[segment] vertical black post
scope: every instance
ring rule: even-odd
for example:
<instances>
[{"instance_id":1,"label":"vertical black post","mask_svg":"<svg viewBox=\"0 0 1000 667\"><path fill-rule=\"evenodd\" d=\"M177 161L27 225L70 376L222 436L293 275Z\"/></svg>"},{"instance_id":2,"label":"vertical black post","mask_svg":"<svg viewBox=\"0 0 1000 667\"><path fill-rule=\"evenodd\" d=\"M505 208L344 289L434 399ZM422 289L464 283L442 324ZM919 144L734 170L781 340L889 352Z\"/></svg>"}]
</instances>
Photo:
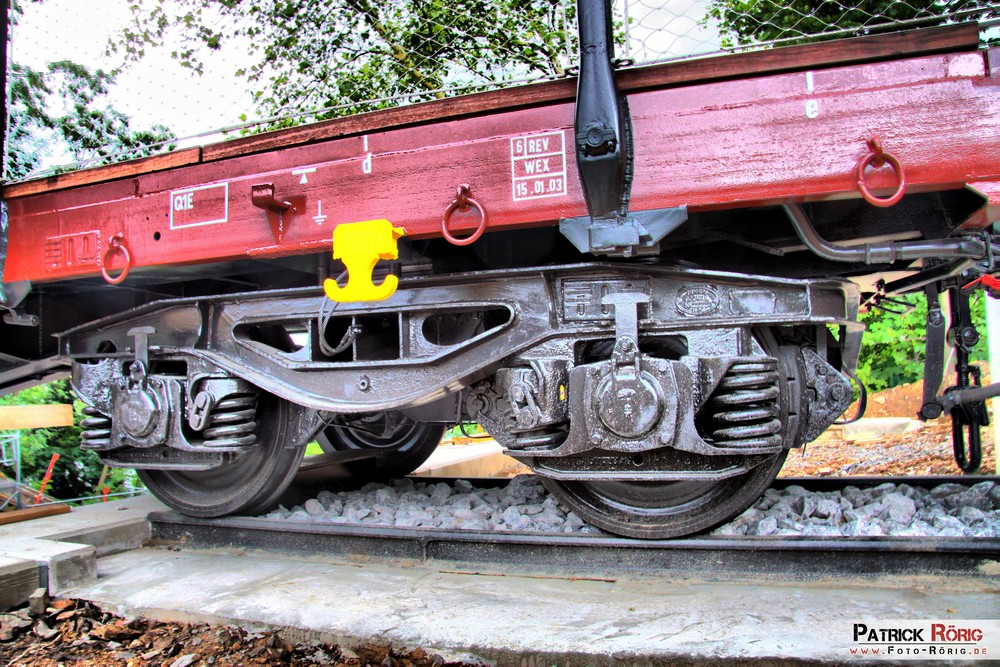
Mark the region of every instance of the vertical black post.
<instances>
[{"instance_id":1,"label":"vertical black post","mask_svg":"<svg viewBox=\"0 0 1000 667\"><path fill-rule=\"evenodd\" d=\"M627 188L626 184L625 123L622 107L615 84L612 66L613 52L611 8L609 0L577 0L580 49L580 61L575 122L577 162L590 217L596 219L617 217L622 211Z\"/></svg>"}]
</instances>

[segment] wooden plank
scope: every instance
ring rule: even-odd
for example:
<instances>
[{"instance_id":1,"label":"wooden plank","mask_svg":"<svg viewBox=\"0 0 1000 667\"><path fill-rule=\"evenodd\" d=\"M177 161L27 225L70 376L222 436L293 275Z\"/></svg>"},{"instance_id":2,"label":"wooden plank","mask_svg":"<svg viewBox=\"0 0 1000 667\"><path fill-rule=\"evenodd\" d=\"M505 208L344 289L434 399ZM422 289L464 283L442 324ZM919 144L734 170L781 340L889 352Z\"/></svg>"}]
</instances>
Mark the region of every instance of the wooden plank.
<instances>
[{"instance_id":1,"label":"wooden plank","mask_svg":"<svg viewBox=\"0 0 1000 667\"><path fill-rule=\"evenodd\" d=\"M0 512L0 525L6 525L23 521L68 513L71 511L70 506L63 504L56 504L52 505L30 506L23 509L10 511Z\"/></svg>"},{"instance_id":2,"label":"wooden plank","mask_svg":"<svg viewBox=\"0 0 1000 667\"><path fill-rule=\"evenodd\" d=\"M30 195L81 186L184 166L198 163L201 158L201 147L196 147L145 158L141 158L115 164L59 174L46 178L8 185L3 188L3 199L7 200Z\"/></svg>"},{"instance_id":3,"label":"wooden plank","mask_svg":"<svg viewBox=\"0 0 1000 667\"><path fill-rule=\"evenodd\" d=\"M222 142L163 155L6 186L3 190L4 200L154 172L204 161L212 161L311 143L323 140L507 109L572 100L575 96L576 78L565 79L508 88L362 114ZM978 24L962 24L725 55L707 57L623 70L618 73L619 88L624 92L827 66L876 61L900 57L974 49L980 44Z\"/></svg>"},{"instance_id":4,"label":"wooden plank","mask_svg":"<svg viewBox=\"0 0 1000 667\"><path fill-rule=\"evenodd\" d=\"M70 426L74 424L73 406L69 404L56 404L52 405L12 406L0 406L0 430L18 430L40 428Z\"/></svg>"}]
</instances>

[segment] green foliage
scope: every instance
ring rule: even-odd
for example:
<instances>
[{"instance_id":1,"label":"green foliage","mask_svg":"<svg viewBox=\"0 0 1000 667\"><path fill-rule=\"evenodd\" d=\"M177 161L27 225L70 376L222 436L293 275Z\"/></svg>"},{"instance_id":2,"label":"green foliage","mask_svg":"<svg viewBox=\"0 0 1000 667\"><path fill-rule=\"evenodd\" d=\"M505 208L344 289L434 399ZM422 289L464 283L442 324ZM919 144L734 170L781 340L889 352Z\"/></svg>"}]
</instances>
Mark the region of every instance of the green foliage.
<instances>
[{"instance_id":1,"label":"green foliage","mask_svg":"<svg viewBox=\"0 0 1000 667\"><path fill-rule=\"evenodd\" d=\"M71 61L50 62L42 71L16 63L10 65L9 89L10 101L9 107L10 121L6 140L8 146L5 173L8 180L23 179L48 161L64 156L76 162L91 166L149 155L150 147L168 143L175 137L165 126L157 125L145 130L133 130L127 116L109 107L105 101L115 75L99 69L94 71ZM19 10L15 4L13 12L16 21Z\"/></svg>"},{"instance_id":2,"label":"green foliage","mask_svg":"<svg viewBox=\"0 0 1000 667\"><path fill-rule=\"evenodd\" d=\"M897 314L875 309L861 316L861 321L867 325L859 360L858 377L871 392L917 381L922 377L925 352L925 326L927 311L927 303L923 294L908 296L907 300L915 304L915 308L908 313ZM982 292L977 292L972 299L971 306L973 321L983 338L973 351L972 358L977 361L986 359L988 353L986 337L985 300Z\"/></svg>"},{"instance_id":3,"label":"green foliage","mask_svg":"<svg viewBox=\"0 0 1000 667\"><path fill-rule=\"evenodd\" d=\"M885 29L885 24L903 22L908 26L934 24L948 22L942 16L955 16L967 11L984 8L985 4L982 0L913 0L906 2L895 0L858 0L846 3L830 0L816 2L804 0L712 0L708 13L709 20L718 27L723 37L723 47L747 46L781 40L784 45L814 41L816 36L831 33L841 36L848 34L868 34ZM996 16L996 11L982 11L983 17Z\"/></svg>"},{"instance_id":4,"label":"green foliage","mask_svg":"<svg viewBox=\"0 0 1000 667\"><path fill-rule=\"evenodd\" d=\"M16 394L0 397L0 405L33 405L73 403L75 426L25 430L20 433L21 452L22 482L38 488L53 454L58 453L60 457L56 465L46 493L60 499L68 499L100 494L102 490L97 488L103 467L96 453L79 449L83 403L75 398L68 381L62 380L24 390ZM133 472L119 469L110 469L103 485L110 487L111 493L129 490L140 486ZM3 470L10 477L14 476L13 468Z\"/></svg>"},{"instance_id":5,"label":"green foliage","mask_svg":"<svg viewBox=\"0 0 1000 667\"><path fill-rule=\"evenodd\" d=\"M200 72L202 56L230 41L247 45L248 63L236 73L257 89L253 95L260 111L269 116L330 109L318 119L398 105L400 100L412 102L443 97L447 88L485 86L514 79L564 74L567 41L574 38L567 29L573 18L573 5L549 0L381 0L328 0L309 2L275 0L134 0L132 6L135 23L108 48L133 60L140 58L147 46L162 44L168 35L178 35L185 46L172 54L184 65Z\"/></svg>"}]
</instances>

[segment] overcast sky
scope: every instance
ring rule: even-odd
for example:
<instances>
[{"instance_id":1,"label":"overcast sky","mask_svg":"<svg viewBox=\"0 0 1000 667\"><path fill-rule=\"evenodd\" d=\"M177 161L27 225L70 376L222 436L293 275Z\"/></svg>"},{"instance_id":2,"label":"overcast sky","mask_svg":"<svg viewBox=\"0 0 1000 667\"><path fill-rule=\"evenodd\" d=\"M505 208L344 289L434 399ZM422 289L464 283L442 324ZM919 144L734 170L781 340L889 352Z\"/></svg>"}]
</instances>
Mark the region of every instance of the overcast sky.
<instances>
[{"instance_id":1,"label":"overcast sky","mask_svg":"<svg viewBox=\"0 0 1000 667\"><path fill-rule=\"evenodd\" d=\"M121 74L110 98L114 107L133 118L136 129L158 123L167 125L179 138L237 123L241 113L250 112L252 106L245 82L235 78L232 73L239 67L240 53L234 48L224 49L205 61L205 75L199 76L184 68L170 57L170 48L150 49L144 58ZM108 38L121 30L131 18L128 3L123 0L46 0L42 3L23 3L24 16L12 35L14 61L41 68L47 62L67 59L95 68L111 69L122 62L110 60L104 54Z\"/></svg>"}]
</instances>

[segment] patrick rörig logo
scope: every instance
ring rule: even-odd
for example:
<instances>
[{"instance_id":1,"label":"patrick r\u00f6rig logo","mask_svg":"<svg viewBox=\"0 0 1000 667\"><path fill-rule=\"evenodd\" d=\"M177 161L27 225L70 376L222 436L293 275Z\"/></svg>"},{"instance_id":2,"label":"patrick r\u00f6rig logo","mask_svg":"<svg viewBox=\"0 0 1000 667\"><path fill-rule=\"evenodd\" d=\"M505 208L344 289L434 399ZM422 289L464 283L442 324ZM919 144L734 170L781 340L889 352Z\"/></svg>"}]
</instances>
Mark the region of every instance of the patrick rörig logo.
<instances>
[{"instance_id":1,"label":"patrick r\u00f6rig logo","mask_svg":"<svg viewBox=\"0 0 1000 667\"><path fill-rule=\"evenodd\" d=\"M880 622L874 621L856 622L852 624L852 636L848 651L851 656L871 658L950 659L988 659L997 655L998 621L984 620L936 621L915 620Z\"/></svg>"}]
</instances>

